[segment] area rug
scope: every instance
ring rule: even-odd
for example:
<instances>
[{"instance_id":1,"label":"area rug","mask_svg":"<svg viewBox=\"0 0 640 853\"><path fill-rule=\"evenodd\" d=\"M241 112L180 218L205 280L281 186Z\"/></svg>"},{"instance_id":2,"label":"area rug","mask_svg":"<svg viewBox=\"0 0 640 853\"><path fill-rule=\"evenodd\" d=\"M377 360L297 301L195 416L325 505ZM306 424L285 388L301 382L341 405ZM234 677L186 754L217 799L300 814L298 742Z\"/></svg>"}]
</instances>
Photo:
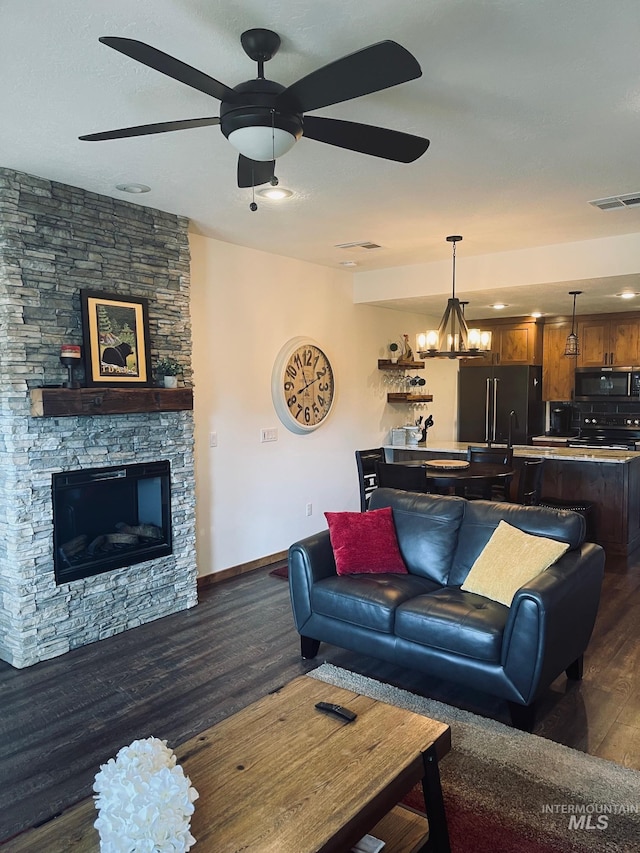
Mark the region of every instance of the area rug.
<instances>
[{"instance_id":1,"label":"area rug","mask_svg":"<svg viewBox=\"0 0 640 853\"><path fill-rule=\"evenodd\" d=\"M288 580L288 562L278 566L269 572L269 576L277 577L283 579Z\"/></svg>"},{"instance_id":2,"label":"area rug","mask_svg":"<svg viewBox=\"0 0 640 853\"><path fill-rule=\"evenodd\" d=\"M452 853L635 853L640 850L640 773L583 753L545 739L411 693L328 664L324 664L307 674L320 680L445 722L452 727L452 751L441 761L440 768ZM415 789L405 801L418 809L424 805Z\"/></svg>"}]
</instances>

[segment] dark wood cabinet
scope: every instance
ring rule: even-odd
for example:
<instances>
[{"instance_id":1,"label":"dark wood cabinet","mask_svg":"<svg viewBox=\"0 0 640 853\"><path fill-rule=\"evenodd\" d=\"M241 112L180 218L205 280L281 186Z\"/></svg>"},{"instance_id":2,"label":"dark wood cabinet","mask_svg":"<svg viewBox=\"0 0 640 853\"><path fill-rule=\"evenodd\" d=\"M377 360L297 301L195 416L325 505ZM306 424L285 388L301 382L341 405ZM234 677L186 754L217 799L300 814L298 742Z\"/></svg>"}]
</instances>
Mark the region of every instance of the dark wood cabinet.
<instances>
[{"instance_id":1,"label":"dark wood cabinet","mask_svg":"<svg viewBox=\"0 0 640 853\"><path fill-rule=\"evenodd\" d=\"M626 556L640 546L640 457L625 463L549 459L545 459L543 478L542 494L575 502L588 501L594 502L596 538L609 554Z\"/></svg>"}]
</instances>

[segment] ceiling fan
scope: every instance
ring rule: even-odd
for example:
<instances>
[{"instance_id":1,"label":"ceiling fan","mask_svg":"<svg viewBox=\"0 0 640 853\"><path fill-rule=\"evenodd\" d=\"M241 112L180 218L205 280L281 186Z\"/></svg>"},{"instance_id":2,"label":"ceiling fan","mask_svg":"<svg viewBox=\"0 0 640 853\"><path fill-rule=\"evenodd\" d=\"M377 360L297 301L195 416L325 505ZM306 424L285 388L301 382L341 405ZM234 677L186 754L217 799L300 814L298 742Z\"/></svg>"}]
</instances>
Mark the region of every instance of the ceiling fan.
<instances>
[{"instance_id":1,"label":"ceiling fan","mask_svg":"<svg viewBox=\"0 0 640 853\"><path fill-rule=\"evenodd\" d=\"M237 178L239 187L254 187L268 182L277 183L274 173L276 159L288 151L302 136L342 148L399 162L409 163L420 157L428 148L429 140L395 130L342 120L305 115L311 111L385 89L422 76L420 66L411 53L394 41L386 40L364 48L319 68L290 86L285 87L264 77L264 63L274 56L282 42L275 32L264 29L250 29L242 34L241 43L247 55L258 64L258 77L231 88L200 71L141 41L118 37L100 37L99 41L139 62L221 101L219 116L147 124L80 136L81 141L99 141L153 134L218 124L223 134L239 152Z\"/></svg>"}]
</instances>

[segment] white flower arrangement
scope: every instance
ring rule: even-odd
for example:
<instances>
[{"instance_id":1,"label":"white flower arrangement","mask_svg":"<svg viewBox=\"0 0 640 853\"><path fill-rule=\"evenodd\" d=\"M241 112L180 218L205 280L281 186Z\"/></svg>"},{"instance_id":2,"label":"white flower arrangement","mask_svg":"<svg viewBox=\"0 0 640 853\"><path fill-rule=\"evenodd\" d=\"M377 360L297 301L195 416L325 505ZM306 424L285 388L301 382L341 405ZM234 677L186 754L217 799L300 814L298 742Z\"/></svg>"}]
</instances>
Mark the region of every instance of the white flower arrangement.
<instances>
[{"instance_id":1,"label":"white flower arrangement","mask_svg":"<svg viewBox=\"0 0 640 853\"><path fill-rule=\"evenodd\" d=\"M197 842L190 832L190 820L194 810L193 803L199 796L180 766L176 764L176 756L167 746L167 742L154 737L133 742L119 750L115 759L111 759L100 768L94 782L95 800L98 816L94 825L99 832L101 853L185 853Z\"/></svg>"}]
</instances>

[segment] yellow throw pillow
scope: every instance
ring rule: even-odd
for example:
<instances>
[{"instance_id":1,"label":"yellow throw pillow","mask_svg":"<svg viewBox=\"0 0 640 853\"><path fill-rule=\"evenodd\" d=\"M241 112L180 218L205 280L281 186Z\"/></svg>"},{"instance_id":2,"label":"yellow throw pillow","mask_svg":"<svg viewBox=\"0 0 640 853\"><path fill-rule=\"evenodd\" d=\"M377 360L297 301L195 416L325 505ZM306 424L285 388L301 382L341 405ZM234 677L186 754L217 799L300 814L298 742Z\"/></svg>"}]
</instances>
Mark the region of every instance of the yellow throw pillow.
<instances>
[{"instance_id":1,"label":"yellow throw pillow","mask_svg":"<svg viewBox=\"0 0 640 853\"><path fill-rule=\"evenodd\" d=\"M462 586L462 590L475 593L510 606L517 590L558 560L569 548L568 544L555 540L526 533L501 520L482 552L478 556Z\"/></svg>"}]
</instances>

